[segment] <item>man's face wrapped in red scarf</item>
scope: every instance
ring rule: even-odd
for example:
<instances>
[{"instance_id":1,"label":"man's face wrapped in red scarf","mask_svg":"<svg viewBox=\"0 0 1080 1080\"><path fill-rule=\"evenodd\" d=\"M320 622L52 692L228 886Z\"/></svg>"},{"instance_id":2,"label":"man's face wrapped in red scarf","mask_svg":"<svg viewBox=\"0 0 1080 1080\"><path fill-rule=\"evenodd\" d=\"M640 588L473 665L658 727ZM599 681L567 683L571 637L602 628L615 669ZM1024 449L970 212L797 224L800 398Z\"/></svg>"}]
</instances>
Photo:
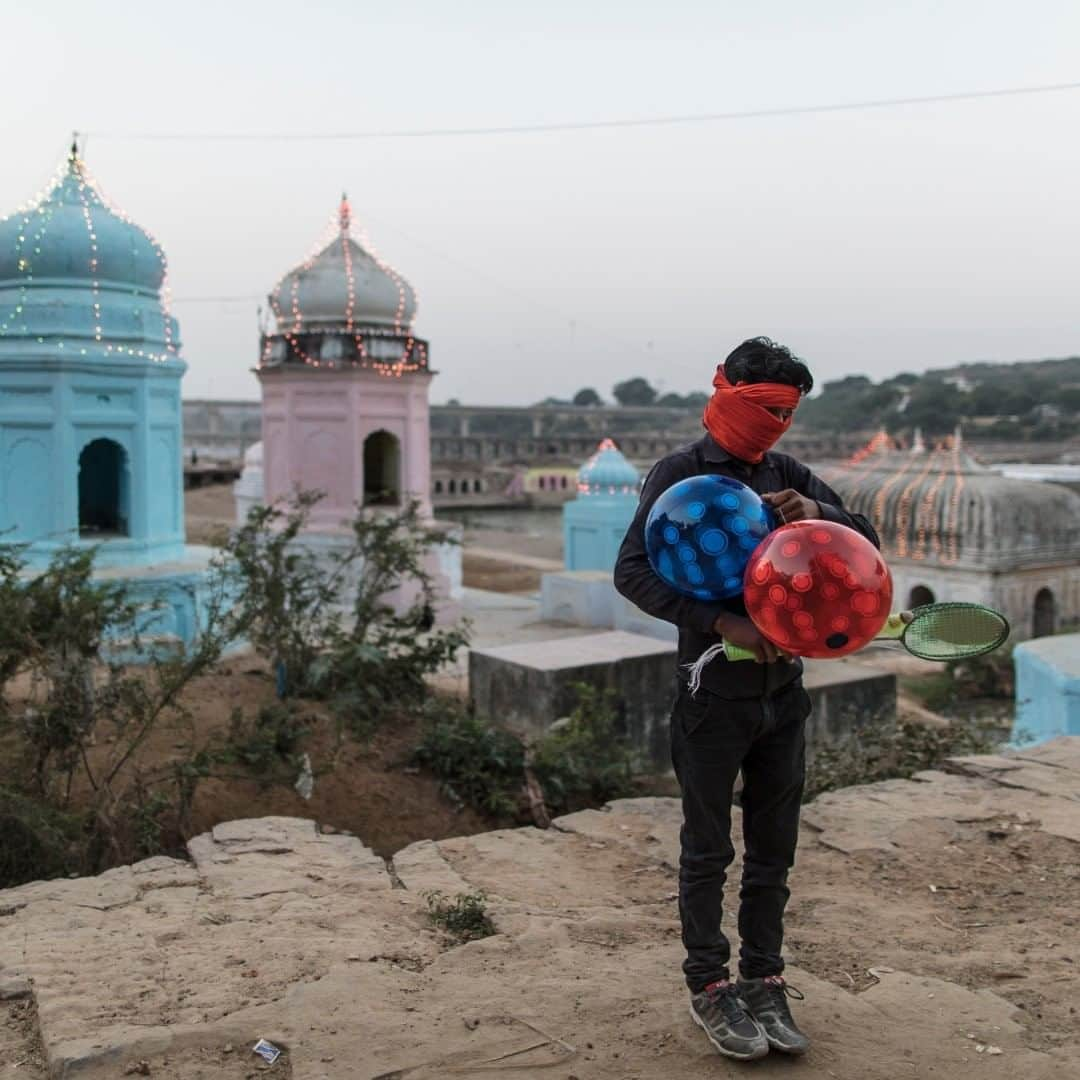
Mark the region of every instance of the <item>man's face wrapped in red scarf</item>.
<instances>
[{"instance_id":1,"label":"man's face wrapped in red scarf","mask_svg":"<svg viewBox=\"0 0 1080 1080\"><path fill-rule=\"evenodd\" d=\"M763 456L790 427L793 413L802 397L799 388L785 384L768 382L730 384L721 365L713 379L714 393L704 411L704 424L710 435L721 447L740 460L751 463L759 463Z\"/></svg>"}]
</instances>

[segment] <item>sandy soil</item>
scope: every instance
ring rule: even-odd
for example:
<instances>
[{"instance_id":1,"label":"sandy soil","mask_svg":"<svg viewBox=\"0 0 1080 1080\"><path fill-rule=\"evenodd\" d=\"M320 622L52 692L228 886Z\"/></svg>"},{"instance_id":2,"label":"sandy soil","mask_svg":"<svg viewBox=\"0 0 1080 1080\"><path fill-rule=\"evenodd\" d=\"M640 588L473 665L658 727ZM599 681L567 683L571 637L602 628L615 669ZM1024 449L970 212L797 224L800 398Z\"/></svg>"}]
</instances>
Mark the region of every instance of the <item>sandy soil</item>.
<instances>
[{"instance_id":1,"label":"sandy soil","mask_svg":"<svg viewBox=\"0 0 1080 1080\"><path fill-rule=\"evenodd\" d=\"M539 535L534 532L466 527L464 533L463 574L464 584L468 587L506 593L535 592L539 590L542 571L539 567L514 564L513 555L555 560L561 558L561 539L556 536ZM234 522L235 509L231 485L213 485L185 491L185 519L189 543L220 546ZM504 558L493 558L469 548L490 548L506 554Z\"/></svg>"},{"instance_id":2,"label":"sandy soil","mask_svg":"<svg viewBox=\"0 0 1080 1080\"><path fill-rule=\"evenodd\" d=\"M231 484L222 484L189 489L184 492L185 508L185 521L188 543L218 546L224 541L231 526L235 524L235 507Z\"/></svg>"},{"instance_id":3,"label":"sandy soil","mask_svg":"<svg viewBox=\"0 0 1080 1080\"><path fill-rule=\"evenodd\" d=\"M35 1011L31 999L0 1002L0 1080L45 1080L47 1073L44 1057L37 1034Z\"/></svg>"},{"instance_id":4,"label":"sandy soil","mask_svg":"<svg viewBox=\"0 0 1080 1080\"><path fill-rule=\"evenodd\" d=\"M0 947L36 988L45 1042L54 1061L86 1059L86 1080L123 1075L120 1067L146 1060L152 1076L182 1079L262 1075L249 1046L259 1034L287 1048L298 1080L434 1080L452 1075L595 1080L702 1080L747 1075L747 1068L719 1059L687 1018L674 894L680 813L671 799L633 799L559 818L552 829L504 830L411 845L386 865L348 838L320 834L304 822L276 818L232 823L191 844L192 864L160 860L93 879L39 884L0 896L10 918L0 918ZM752 1070L762 1080L1072 1080L1080 1047L1077 889L1080 884L1080 740L1060 740L1017 756L952 759L949 771L830 793L806 807L788 917L789 981L806 996L793 1006L815 1043L802 1061L771 1055ZM429 889L486 891L497 935L459 947L429 925L424 898Z\"/></svg>"},{"instance_id":5,"label":"sandy soil","mask_svg":"<svg viewBox=\"0 0 1080 1080\"><path fill-rule=\"evenodd\" d=\"M543 571L531 567L516 565L512 562L497 560L473 553L466 548L463 553L463 582L466 587L506 593L533 593L539 591Z\"/></svg>"},{"instance_id":6,"label":"sandy soil","mask_svg":"<svg viewBox=\"0 0 1080 1080\"><path fill-rule=\"evenodd\" d=\"M347 739L338 744L335 719L318 704L301 704L299 713L308 720L310 735L304 744L316 778L312 798L306 801L288 784L268 784L243 776L207 780L200 786L194 809L193 832L202 832L223 821L267 815L310 817L327 826L361 836L376 853L388 856L414 840L472 833L491 828L491 822L467 808L458 807L441 793L437 780L410 765L409 756L420 735L418 721L403 714L377 732L366 746ZM227 731L231 713L238 707L250 714L277 701L265 663L252 656L244 656L191 687L184 701L195 717L195 739L205 739L214 731ZM166 731L149 745L141 759L149 768L175 754L174 739Z\"/></svg>"}]
</instances>

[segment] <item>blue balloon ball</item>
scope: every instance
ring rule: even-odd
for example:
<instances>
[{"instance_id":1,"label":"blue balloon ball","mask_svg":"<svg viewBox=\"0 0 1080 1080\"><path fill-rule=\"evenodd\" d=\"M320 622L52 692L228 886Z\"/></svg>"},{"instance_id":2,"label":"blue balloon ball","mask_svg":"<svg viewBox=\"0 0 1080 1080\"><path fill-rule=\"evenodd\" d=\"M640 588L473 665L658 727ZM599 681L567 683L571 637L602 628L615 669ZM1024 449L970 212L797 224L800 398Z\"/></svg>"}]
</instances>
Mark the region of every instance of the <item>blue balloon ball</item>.
<instances>
[{"instance_id":1,"label":"blue balloon ball","mask_svg":"<svg viewBox=\"0 0 1080 1080\"><path fill-rule=\"evenodd\" d=\"M653 570L669 585L684 595L707 600L716 600L741 594L743 587L743 572L753 550L777 526L773 512L752 489L736 480L718 475L702 475L679 481L664 492L654 503L645 525L646 550Z\"/></svg>"}]
</instances>

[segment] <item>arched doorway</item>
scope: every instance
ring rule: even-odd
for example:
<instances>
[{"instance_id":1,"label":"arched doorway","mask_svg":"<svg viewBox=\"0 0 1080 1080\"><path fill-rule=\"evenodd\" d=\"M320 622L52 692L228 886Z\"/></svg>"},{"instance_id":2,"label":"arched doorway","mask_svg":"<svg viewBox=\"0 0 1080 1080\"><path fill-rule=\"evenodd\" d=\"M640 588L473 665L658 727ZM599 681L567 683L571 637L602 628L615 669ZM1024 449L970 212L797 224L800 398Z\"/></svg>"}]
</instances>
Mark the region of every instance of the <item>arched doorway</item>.
<instances>
[{"instance_id":1,"label":"arched doorway","mask_svg":"<svg viewBox=\"0 0 1080 1080\"><path fill-rule=\"evenodd\" d=\"M1034 602L1032 636L1037 637L1052 635L1056 632L1056 604L1054 596L1050 589L1045 587L1037 591Z\"/></svg>"},{"instance_id":2,"label":"arched doorway","mask_svg":"<svg viewBox=\"0 0 1080 1080\"><path fill-rule=\"evenodd\" d=\"M935 596L931 589L924 585L915 585L910 592L908 602L908 608L911 609L935 602Z\"/></svg>"},{"instance_id":3,"label":"arched doorway","mask_svg":"<svg viewBox=\"0 0 1080 1080\"><path fill-rule=\"evenodd\" d=\"M389 432L381 430L368 435L363 447L364 505L381 506L399 505L400 501L400 482L401 465L400 444L397 438Z\"/></svg>"},{"instance_id":4,"label":"arched doorway","mask_svg":"<svg viewBox=\"0 0 1080 1080\"><path fill-rule=\"evenodd\" d=\"M126 452L118 443L111 439L99 438L88 443L80 453L78 479L78 523L80 537L129 536L129 478Z\"/></svg>"}]
</instances>

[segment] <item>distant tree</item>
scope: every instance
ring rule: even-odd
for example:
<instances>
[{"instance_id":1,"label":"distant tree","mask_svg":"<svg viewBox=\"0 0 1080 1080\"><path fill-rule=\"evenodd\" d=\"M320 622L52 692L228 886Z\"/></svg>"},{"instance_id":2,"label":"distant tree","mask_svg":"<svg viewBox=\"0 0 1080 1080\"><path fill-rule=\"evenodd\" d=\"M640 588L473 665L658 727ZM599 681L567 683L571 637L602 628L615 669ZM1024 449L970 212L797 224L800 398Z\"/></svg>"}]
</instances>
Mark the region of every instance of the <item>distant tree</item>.
<instances>
[{"instance_id":1,"label":"distant tree","mask_svg":"<svg viewBox=\"0 0 1080 1080\"><path fill-rule=\"evenodd\" d=\"M709 399L709 395L702 392L695 391L684 395L672 392L667 393L658 398L656 404L661 406L682 408L691 410L703 409Z\"/></svg>"},{"instance_id":2,"label":"distant tree","mask_svg":"<svg viewBox=\"0 0 1080 1080\"><path fill-rule=\"evenodd\" d=\"M646 406L654 404L657 397L657 391L643 377L636 377L614 385L612 392L614 397L620 406Z\"/></svg>"},{"instance_id":3,"label":"distant tree","mask_svg":"<svg viewBox=\"0 0 1080 1080\"><path fill-rule=\"evenodd\" d=\"M1058 394L1058 401L1061 406L1067 410L1074 412L1080 412L1080 386L1064 387Z\"/></svg>"},{"instance_id":4,"label":"distant tree","mask_svg":"<svg viewBox=\"0 0 1080 1080\"><path fill-rule=\"evenodd\" d=\"M604 404L602 399L595 389L590 387L579 390L574 396L572 400L573 404L579 406L599 406Z\"/></svg>"}]
</instances>

